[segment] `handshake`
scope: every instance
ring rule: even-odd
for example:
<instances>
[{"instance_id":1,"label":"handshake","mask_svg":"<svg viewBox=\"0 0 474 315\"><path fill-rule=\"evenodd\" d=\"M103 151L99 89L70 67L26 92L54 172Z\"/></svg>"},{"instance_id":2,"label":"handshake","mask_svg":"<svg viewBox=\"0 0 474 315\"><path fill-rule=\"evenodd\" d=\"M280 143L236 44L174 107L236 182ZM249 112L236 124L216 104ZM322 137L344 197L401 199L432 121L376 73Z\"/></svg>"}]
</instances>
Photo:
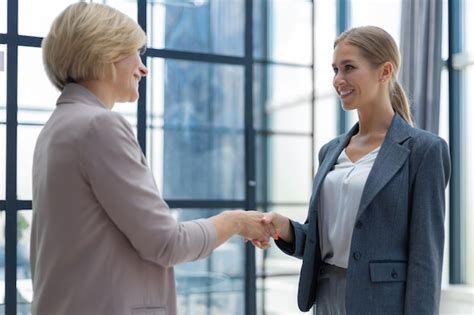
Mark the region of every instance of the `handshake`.
<instances>
[{"instance_id":1,"label":"handshake","mask_svg":"<svg viewBox=\"0 0 474 315\"><path fill-rule=\"evenodd\" d=\"M256 211L244 211L238 210L233 212L240 216L240 220L237 220L238 224L238 233L246 241L251 241L253 245L261 249L266 249L270 247L270 238L276 240L281 239L284 241L291 243L293 242L293 233L288 218L275 212L268 213L264 213Z\"/></svg>"}]
</instances>

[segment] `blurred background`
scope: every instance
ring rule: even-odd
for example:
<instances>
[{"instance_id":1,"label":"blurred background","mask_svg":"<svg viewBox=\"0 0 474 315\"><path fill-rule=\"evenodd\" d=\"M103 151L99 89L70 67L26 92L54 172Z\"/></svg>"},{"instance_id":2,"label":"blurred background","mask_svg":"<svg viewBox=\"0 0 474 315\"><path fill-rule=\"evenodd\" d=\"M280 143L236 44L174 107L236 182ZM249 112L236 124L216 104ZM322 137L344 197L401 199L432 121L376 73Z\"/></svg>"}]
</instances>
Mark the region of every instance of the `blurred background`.
<instances>
[{"instance_id":1,"label":"blurred background","mask_svg":"<svg viewBox=\"0 0 474 315\"><path fill-rule=\"evenodd\" d=\"M254 209L278 212L304 222L311 192L312 178L317 168L317 152L324 143L349 129L357 121L356 113L342 111L332 85L332 61L333 41L341 31L355 26L376 25L388 31L398 43L402 54L402 68L399 77L412 103L417 126L438 134L450 144L453 172L447 194L446 236L441 314L474 314L474 166L474 126L474 0L112 0L99 2L113 6L137 21L147 33L148 48L144 58L150 75L142 81L138 103L117 104L113 109L124 115L134 127L139 142L146 155L158 186L177 220L182 221L214 215L225 209ZM0 314L29 314L33 295L29 267L29 242L31 218L31 177L32 155L37 136L53 110L59 93L48 81L42 65L41 42L55 17L68 5L77 1L61 0L0 0L0 232ZM236 236L205 260L176 266L179 314L277 315L300 314L296 301L300 260L283 255L275 246L266 251L256 250Z\"/></svg>"}]
</instances>

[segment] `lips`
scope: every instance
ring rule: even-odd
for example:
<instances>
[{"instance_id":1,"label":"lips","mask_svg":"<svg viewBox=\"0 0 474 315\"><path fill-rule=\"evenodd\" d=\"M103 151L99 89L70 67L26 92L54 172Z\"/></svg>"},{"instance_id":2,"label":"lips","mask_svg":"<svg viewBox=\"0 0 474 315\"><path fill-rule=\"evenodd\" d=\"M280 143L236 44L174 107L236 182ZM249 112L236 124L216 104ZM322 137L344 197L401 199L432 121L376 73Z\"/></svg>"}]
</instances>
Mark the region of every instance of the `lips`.
<instances>
[{"instance_id":1,"label":"lips","mask_svg":"<svg viewBox=\"0 0 474 315\"><path fill-rule=\"evenodd\" d=\"M341 98L344 98L352 94L354 90L352 89L350 90L339 90L339 94Z\"/></svg>"}]
</instances>

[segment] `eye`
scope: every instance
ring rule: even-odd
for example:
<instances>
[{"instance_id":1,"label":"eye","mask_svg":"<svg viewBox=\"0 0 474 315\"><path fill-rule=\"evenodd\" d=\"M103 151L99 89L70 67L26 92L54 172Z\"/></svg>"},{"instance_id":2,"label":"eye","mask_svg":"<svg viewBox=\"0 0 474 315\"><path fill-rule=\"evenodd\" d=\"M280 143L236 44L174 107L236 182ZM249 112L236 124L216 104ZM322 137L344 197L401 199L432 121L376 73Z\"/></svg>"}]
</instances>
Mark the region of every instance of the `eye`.
<instances>
[{"instance_id":1,"label":"eye","mask_svg":"<svg viewBox=\"0 0 474 315\"><path fill-rule=\"evenodd\" d=\"M332 67L333 69L334 74L337 74L338 72L338 68L336 67Z\"/></svg>"},{"instance_id":2,"label":"eye","mask_svg":"<svg viewBox=\"0 0 474 315\"><path fill-rule=\"evenodd\" d=\"M146 51L146 47L145 45L141 47L138 49L138 51L140 55L144 55Z\"/></svg>"},{"instance_id":3,"label":"eye","mask_svg":"<svg viewBox=\"0 0 474 315\"><path fill-rule=\"evenodd\" d=\"M344 67L346 71L349 71L355 69L355 67L349 64L346 64L348 65L344 65L346 66Z\"/></svg>"}]
</instances>

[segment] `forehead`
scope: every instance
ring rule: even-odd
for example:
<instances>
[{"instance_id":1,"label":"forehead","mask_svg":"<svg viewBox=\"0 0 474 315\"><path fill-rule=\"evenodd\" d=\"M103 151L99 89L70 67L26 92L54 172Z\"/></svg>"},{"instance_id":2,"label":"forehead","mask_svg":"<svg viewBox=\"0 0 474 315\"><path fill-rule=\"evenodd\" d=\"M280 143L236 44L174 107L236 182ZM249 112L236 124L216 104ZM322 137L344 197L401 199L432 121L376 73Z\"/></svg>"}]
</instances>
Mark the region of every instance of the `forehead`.
<instances>
[{"instance_id":1,"label":"forehead","mask_svg":"<svg viewBox=\"0 0 474 315\"><path fill-rule=\"evenodd\" d=\"M363 57L359 48L353 45L345 43L346 42L340 42L335 48L333 54L333 64L338 64L343 63L349 60L352 61L361 62L365 61L365 58Z\"/></svg>"}]
</instances>

